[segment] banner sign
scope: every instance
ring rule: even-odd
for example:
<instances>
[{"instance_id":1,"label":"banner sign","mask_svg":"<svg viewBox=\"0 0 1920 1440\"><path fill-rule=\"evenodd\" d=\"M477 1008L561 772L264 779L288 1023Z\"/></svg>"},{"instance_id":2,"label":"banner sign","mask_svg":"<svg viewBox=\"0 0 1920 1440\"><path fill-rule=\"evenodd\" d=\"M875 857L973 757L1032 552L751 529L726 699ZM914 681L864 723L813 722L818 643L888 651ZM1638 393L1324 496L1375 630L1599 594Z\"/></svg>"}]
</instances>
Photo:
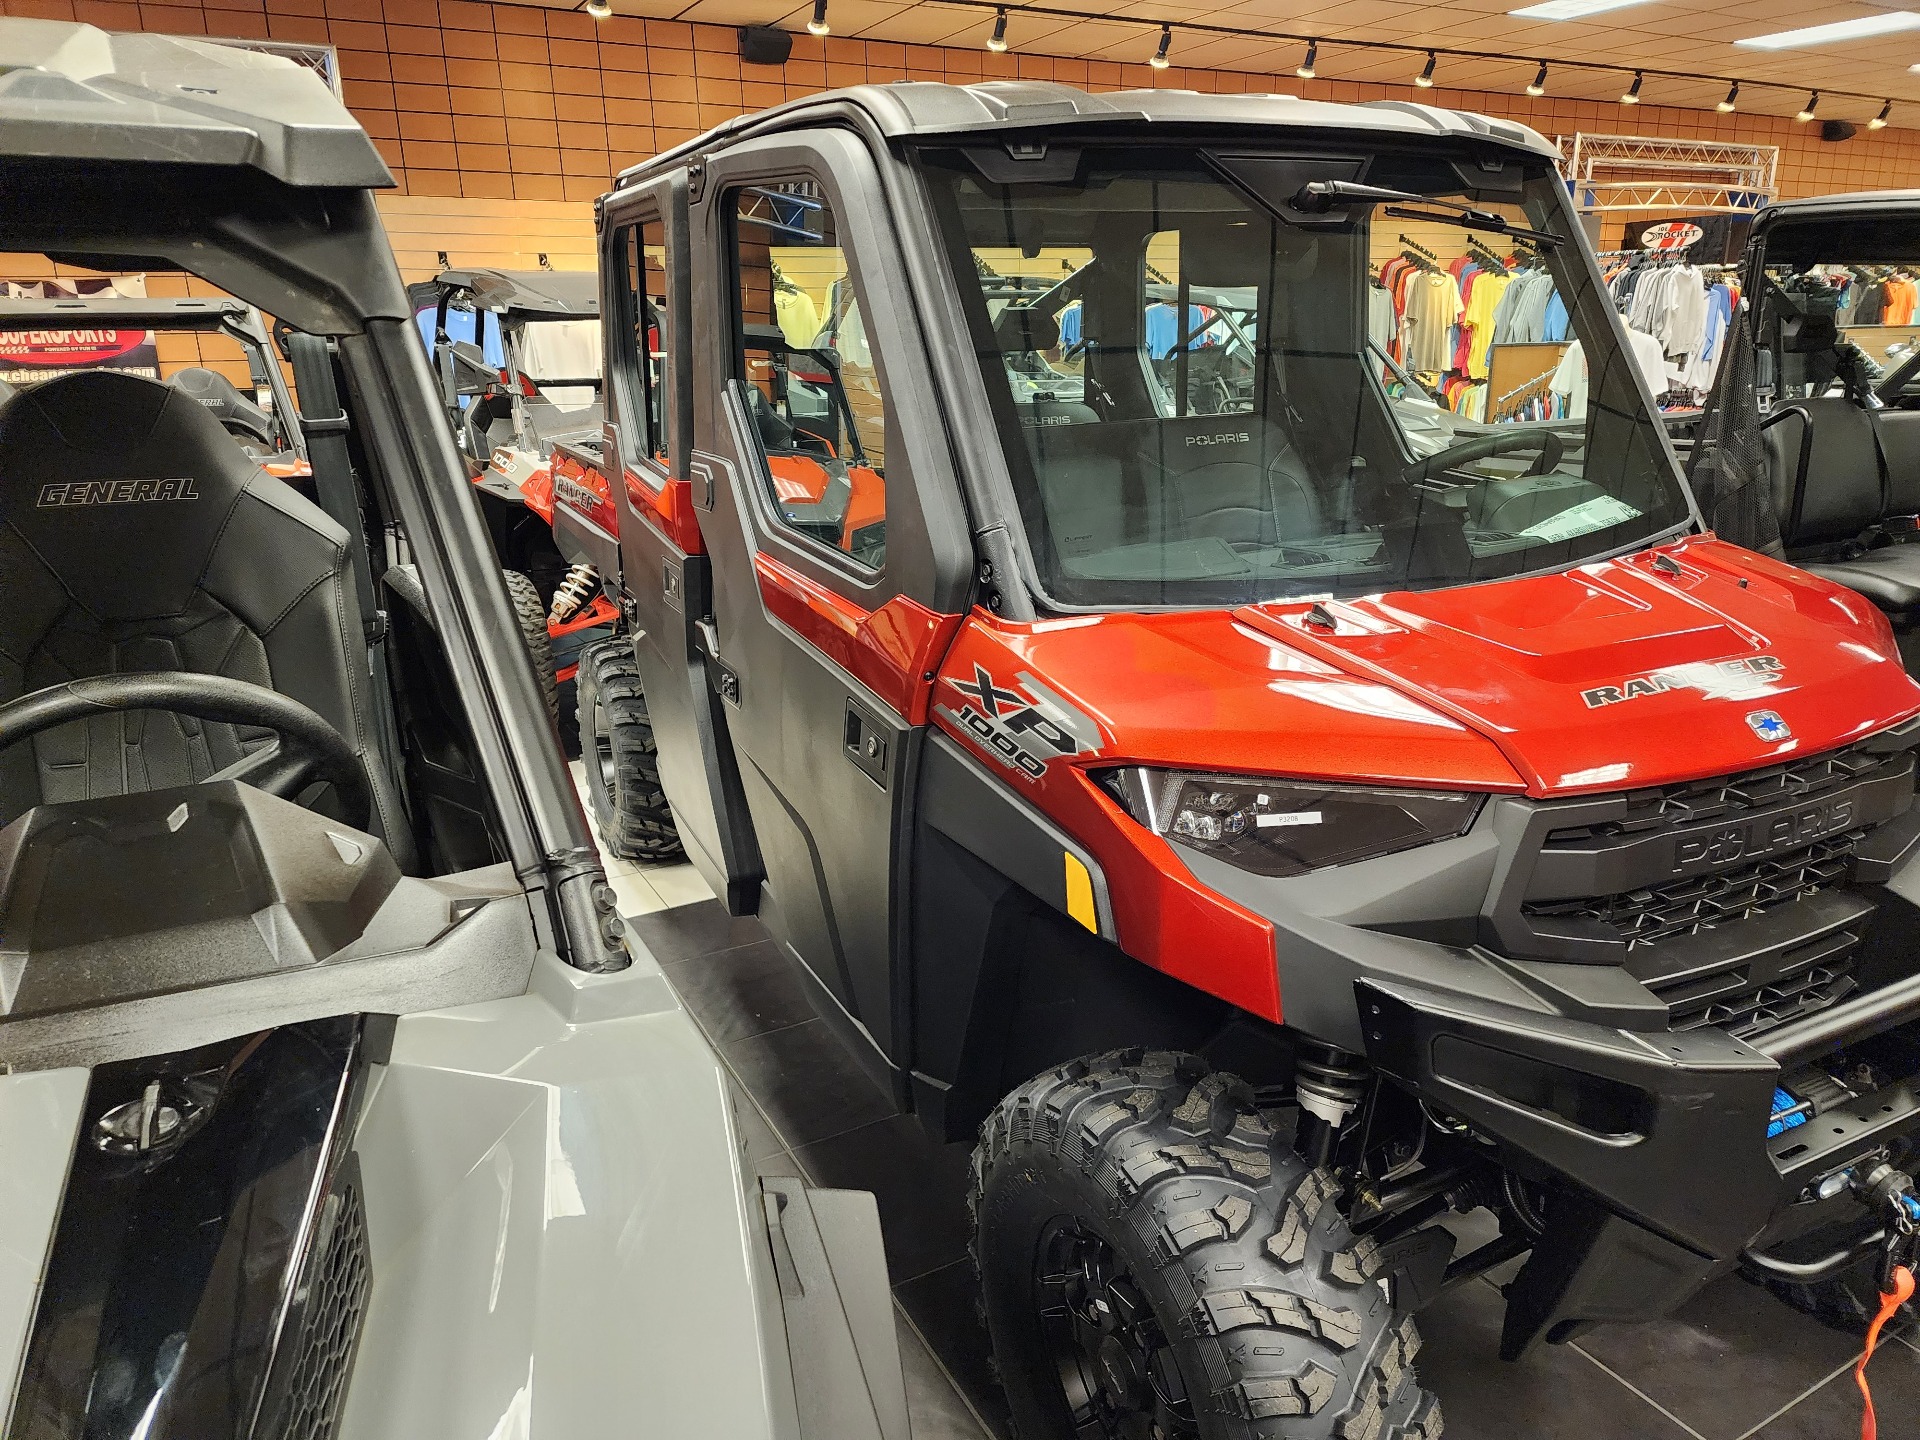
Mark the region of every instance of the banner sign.
<instances>
[{"instance_id":1,"label":"banner sign","mask_svg":"<svg viewBox=\"0 0 1920 1440\"><path fill-rule=\"evenodd\" d=\"M117 370L156 380L161 379L156 339L152 331L104 329L80 325L67 328L0 330L0 380L15 387L86 368ZM0 295L15 299L116 298L145 298L144 277L0 283ZM78 311L73 318L83 322L86 314Z\"/></svg>"}]
</instances>

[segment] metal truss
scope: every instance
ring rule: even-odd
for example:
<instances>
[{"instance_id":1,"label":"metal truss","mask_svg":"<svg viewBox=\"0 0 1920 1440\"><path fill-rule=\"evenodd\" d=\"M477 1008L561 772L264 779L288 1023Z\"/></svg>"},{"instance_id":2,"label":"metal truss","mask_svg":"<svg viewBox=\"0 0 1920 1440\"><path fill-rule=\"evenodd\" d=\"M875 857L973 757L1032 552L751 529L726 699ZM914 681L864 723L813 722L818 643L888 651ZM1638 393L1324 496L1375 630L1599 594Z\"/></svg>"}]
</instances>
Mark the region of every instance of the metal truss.
<instances>
[{"instance_id":1,"label":"metal truss","mask_svg":"<svg viewBox=\"0 0 1920 1440\"><path fill-rule=\"evenodd\" d=\"M1776 196L1780 148L1729 142L1578 133L1558 139L1562 172L1569 182L1576 208L1584 213L1644 210L1751 213Z\"/></svg>"}]
</instances>

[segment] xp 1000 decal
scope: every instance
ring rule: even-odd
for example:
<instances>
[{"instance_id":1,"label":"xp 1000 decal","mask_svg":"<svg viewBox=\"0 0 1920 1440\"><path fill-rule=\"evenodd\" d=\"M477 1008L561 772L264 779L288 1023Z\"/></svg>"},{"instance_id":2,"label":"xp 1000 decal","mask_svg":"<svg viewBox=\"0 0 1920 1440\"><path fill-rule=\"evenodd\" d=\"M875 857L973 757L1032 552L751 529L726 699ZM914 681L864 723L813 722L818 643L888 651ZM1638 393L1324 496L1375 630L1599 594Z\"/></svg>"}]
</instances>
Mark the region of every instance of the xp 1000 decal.
<instances>
[{"instance_id":1,"label":"xp 1000 decal","mask_svg":"<svg viewBox=\"0 0 1920 1440\"><path fill-rule=\"evenodd\" d=\"M963 699L958 709L943 704L936 710L971 736L1000 762L1033 780L1041 778L1052 761L1097 750L1102 741L1094 720L1027 672L1019 673L1011 688L998 684L984 667L975 663L971 680L949 676L946 681Z\"/></svg>"}]
</instances>

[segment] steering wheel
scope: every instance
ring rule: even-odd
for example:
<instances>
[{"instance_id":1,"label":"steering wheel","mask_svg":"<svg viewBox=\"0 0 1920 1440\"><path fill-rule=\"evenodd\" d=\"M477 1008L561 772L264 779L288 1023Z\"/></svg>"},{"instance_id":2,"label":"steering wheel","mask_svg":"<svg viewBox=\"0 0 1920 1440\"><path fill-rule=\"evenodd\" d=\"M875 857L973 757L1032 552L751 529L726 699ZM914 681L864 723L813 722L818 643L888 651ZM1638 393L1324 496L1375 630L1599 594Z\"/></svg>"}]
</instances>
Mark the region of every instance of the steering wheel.
<instances>
[{"instance_id":1,"label":"steering wheel","mask_svg":"<svg viewBox=\"0 0 1920 1440\"><path fill-rule=\"evenodd\" d=\"M313 782L330 782L339 797L344 824L365 831L371 819L371 796L358 756L338 730L307 706L272 689L228 677L187 672L164 671L85 678L44 688L0 706L0 751L58 726L97 715L138 710L159 710L207 721L262 727L275 731L279 743L244 757L201 782L238 781L291 801Z\"/></svg>"},{"instance_id":2,"label":"steering wheel","mask_svg":"<svg viewBox=\"0 0 1920 1440\"><path fill-rule=\"evenodd\" d=\"M1515 427L1494 430L1459 443L1413 464L1402 475L1410 484L1428 479L1437 473L1461 464L1516 450L1539 447L1542 454L1524 474L1528 476L1547 473L1555 468L1565 453L1565 443L1554 430Z\"/></svg>"}]
</instances>

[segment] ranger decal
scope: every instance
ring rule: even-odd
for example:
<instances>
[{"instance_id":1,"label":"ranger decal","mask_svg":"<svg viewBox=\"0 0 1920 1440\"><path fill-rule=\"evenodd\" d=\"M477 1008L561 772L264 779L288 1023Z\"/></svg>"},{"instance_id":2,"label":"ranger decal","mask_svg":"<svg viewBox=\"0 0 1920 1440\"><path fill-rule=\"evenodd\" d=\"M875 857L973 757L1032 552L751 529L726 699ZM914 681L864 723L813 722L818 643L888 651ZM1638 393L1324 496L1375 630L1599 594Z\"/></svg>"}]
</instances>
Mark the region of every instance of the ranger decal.
<instances>
[{"instance_id":1,"label":"ranger decal","mask_svg":"<svg viewBox=\"0 0 1920 1440\"><path fill-rule=\"evenodd\" d=\"M1019 689L1001 688L983 666L975 663L972 683L948 676L948 683L966 699L958 710L941 705L938 711L976 738L997 760L1031 779L1041 779L1051 761L1096 750L1102 744L1097 724L1087 715L1025 671L1015 679Z\"/></svg>"},{"instance_id":2,"label":"ranger decal","mask_svg":"<svg viewBox=\"0 0 1920 1440\"><path fill-rule=\"evenodd\" d=\"M1708 699L1736 699L1769 694L1784 674L1784 663L1775 656L1762 655L1717 662L1700 662L1673 666L1629 678L1616 684L1585 689L1580 693L1587 708L1595 708L1679 689L1698 689Z\"/></svg>"}]
</instances>

